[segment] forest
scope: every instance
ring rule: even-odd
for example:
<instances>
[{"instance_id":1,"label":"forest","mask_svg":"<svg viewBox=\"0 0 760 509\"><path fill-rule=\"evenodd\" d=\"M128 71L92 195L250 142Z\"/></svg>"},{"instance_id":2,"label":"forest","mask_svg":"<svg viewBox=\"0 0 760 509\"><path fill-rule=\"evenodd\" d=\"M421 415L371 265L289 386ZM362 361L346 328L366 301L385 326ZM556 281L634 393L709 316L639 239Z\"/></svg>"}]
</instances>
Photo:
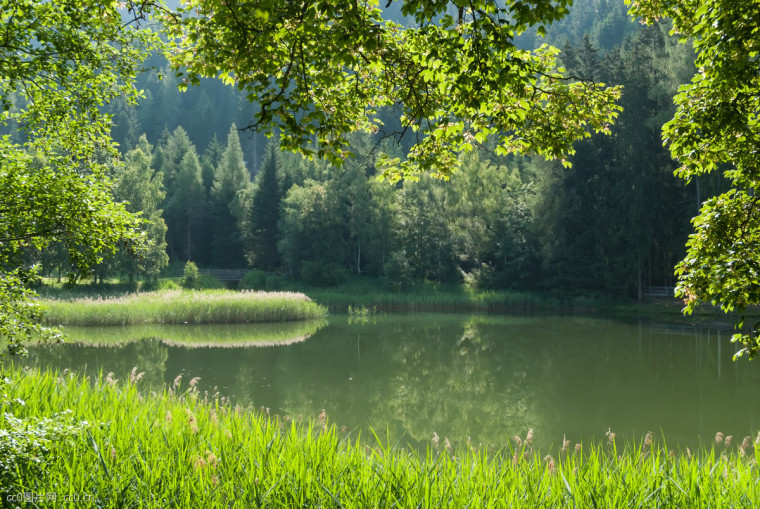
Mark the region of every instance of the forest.
<instances>
[{"instance_id":1,"label":"forest","mask_svg":"<svg viewBox=\"0 0 760 509\"><path fill-rule=\"evenodd\" d=\"M760 323L750 324L760 302L760 183L756 169L760 134L760 3L729 0L394 0L390 1L148 0L0 0L0 420L0 494L4 506L72 504L110 506L353 507L583 507L758 506L758 408L744 390L758 380L757 365L732 361L760 353ZM235 289L210 275L210 269L231 269L243 278ZM708 318L673 318L683 301L685 314L706 303ZM641 300L654 286L678 297Z\"/></svg>"},{"instance_id":2,"label":"forest","mask_svg":"<svg viewBox=\"0 0 760 509\"><path fill-rule=\"evenodd\" d=\"M629 22L623 1L577 1L567 18L551 26L544 41L525 36L517 42L528 47L547 42L562 47L561 60L569 75L623 87L622 111L609 136L597 135L577 143L569 170L558 161L519 155L498 155L492 142L460 156L461 168L449 180L426 176L390 183L382 179L375 163L381 155L402 156L410 149L411 136L385 140L381 134L354 134L349 145L356 156L339 167L320 157L309 160L279 148L278 139L245 129L256 106L239 92L217 80L204 79L199 86L180 93L177 80L162 55L151 56L136 84L143 94L136 107L118 98L106 107L124 164L112 167L113 197L143 217L145 234L154 241L150 252L136 259L126 246L94 268L96 282L115 277L131 281L178 274L187 260L203 268L253 268L266 274L281 274L315 286L335 285L350 277L370 277L386 288L400 289L417 280L464 284L477 288L527 290L559 293L640 298L643 286L674 286L673 266L684 256L684 244L701 201L721 189L720 177L699 177L688 185L674 176L675 165L660 139L660 126L674 114L673 95L694 72L693 52L669 35L667 23L639 27ZM28 255L49 276L65 278L73 269L65 249L54 243ZM389 108L378 113L386 125L393 125L396 113ZM9 126L11 137L21 135Z\"/></svg>"}]
</instances>

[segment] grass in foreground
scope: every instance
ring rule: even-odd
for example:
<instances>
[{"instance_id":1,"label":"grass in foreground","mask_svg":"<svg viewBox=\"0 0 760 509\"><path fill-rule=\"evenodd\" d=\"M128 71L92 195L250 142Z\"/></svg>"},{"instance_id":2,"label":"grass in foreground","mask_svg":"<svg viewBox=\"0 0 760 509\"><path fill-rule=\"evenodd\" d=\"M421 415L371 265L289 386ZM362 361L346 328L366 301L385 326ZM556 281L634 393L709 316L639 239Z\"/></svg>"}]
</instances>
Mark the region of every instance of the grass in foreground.
<instances>
[{"instance_id":1,"label":"grass in foreground","mask_svg":"<svg viewBox=\"0 0 760 509\"><path fill-rule=\"evenodd\" d=\"M748 438L741 444L692 455L673 454L647 437L642 445L615 449L614 441L597 447L584 445L578 453L572 448L553 457L540 455L526 442L497 451L478 449L451 450L443 443L434 444L425 455L364 441L325 423L324 415L307 424L227 406L215 398L203 397L193 390L144 396L137 391L137 374L124 384L107 378L92 385L77 376L13 370L8 401L22 399L26 404L12 403L0 417L0 432L16 440L0 440L0 465L15 466L0 471L0 492L5 502L25 491L43 496L56 492L57 503L38 500L38 506L60 506L65 495L88 506L209 507L594 507L753 507L760 503L756 445ZM23 433L37 437L37 442L9 457L9 443L24 444ZM56 419L31 426L17 423L16 418L43 419L57 414Z\"/></svg>"},{"instance_id":2,"label":"grass in foreground","mask_svg":"<svg viewBox=\"0 0 760 509\"><path fill-rule=\"evenodd\" d=\"M156 323L177 324L252 323L315 319L325 317L328 311L303 294L290 292L264 292L216 290L210 291L186 291L175 290L170 291L130 294L113 298L84 298L68 300L42 300L47 310L47 321L53 325L123 325Z\"/></svg>"}]
</instances>

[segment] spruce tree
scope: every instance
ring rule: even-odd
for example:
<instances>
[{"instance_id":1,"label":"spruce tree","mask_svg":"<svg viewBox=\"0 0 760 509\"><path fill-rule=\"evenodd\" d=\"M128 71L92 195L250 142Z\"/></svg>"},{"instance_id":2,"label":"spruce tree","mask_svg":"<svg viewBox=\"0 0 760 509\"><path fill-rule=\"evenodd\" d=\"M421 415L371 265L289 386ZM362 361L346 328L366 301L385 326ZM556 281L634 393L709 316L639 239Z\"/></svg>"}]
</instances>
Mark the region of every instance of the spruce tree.
<instances>
[{"instance_id":1,"label":"spruce tree","mask_svg":"<svg viewBox=\"0 0 760 509\"><path fill-rule=\"evenodd\" d=\"M245 237L246 251L246 257L252 266L266 270L271 270L279 265L279 258L277 248L278 223L282 193L279 183L280 161L278 156L279 151L275 143L270 143L261 170L256 177Z\"/></svg>"},{"instance_id":2,"label":"spruce tree","mask_svg":"<svg viewBox=\"0 0 760 509\"><path fill-rule=\"evenodd\" d=\"M245 259L243 253L243 247L239 223L233 214L231 208L239 193L244 191L250 184L250 176L246 168L236 126L233 124L230 129L227 145L219 165L216 169L216 178L211 192L212 234L212 265L221 268L236 268L245 266Z\"/></svg>"},{"instance_id":3,"label":"spruce tree","mask_svg":"<svg viewBox=\"0 0 760 509\"><path fill-rule=\"evenodd\" d=\"M203 237L202 233L206 228L205 194L203 190L200 165L194 149L186 153L181 162L176 178L174 194L166 209L167 219L171 218L170 233L177 251L171 256L175 260L196 260L203 246Z\"/></svg>"}]
</instances>

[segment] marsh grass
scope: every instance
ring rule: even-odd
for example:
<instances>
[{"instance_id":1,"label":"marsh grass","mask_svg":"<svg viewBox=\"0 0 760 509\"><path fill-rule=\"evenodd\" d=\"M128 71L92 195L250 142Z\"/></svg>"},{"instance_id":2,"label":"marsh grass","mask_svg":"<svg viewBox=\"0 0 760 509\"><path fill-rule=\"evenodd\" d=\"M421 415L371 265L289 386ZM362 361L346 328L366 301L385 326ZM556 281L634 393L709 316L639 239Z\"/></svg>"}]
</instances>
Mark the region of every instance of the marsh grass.
<instances>
[{"instance_id":1,"label":"marsh grass","mask_svg":"<svg viewBox=\"0 0 760 509\"><path fill-rule=\"evenodd\" d=\"M160 394L144 395L138 391L139 373L122 382L102 377L93 384L74 375L15 369L8 400L22 399L26 404L12 403L0 417L0 430L8 427L8 415L29 418L49 416L71 409L66 419L79 425L68 440L57 443L47 456L44 471L22 469L5 489L9 493L33 492L88 496L89 506L200 507L637 507L753 507L760 503L756 444L748 439L727 446L724 439L708 451L671 453L664 444L647 435L641 443L617 446L614 436L601 443L572 447L565 445L553 455L542 455L532 447L532 433L498 450L487 447L452 447L448 440L435 436L426 452L419 453L372 436L366 438L329 423L324 412L309 422L226 405L214 395L200 395L192 385L185 391L180 380Z\"/></svg>"},{"instance_id":2,"label":"marsh grass","mask_svg":"<svg viewBox=\"0 0 760 509\"><path fill-rule=\"evenodd\" d=\"M47 321L53 325L122 325L159 323L172 324L215 324L272 322L315 319L326 316L326 310L303 294L291 292L264 292L216 290L210 291L172 291L131 294L110 298L79 298L67 300L46 299L42 301L47 309Z\"/></svg>"},{"instance_id":3,"label":"marsh grass","mask_svg":"<svg viewBox=\"0 0 760 509\"><path fill-rule=\"evenodd\" d=\"M607 305L611 302L603 297L557 296L506 290L491 290L475 289L460 285L425 282L419 282L398 290L383 288L377 280L354 278L339 286L329 288L309 287L304 290L317 302L335 311L345 312L349 309L374 309L378 311L468 311L503 312L536 311L544 310L591 311Z\"/></svg>"}]
</instances>

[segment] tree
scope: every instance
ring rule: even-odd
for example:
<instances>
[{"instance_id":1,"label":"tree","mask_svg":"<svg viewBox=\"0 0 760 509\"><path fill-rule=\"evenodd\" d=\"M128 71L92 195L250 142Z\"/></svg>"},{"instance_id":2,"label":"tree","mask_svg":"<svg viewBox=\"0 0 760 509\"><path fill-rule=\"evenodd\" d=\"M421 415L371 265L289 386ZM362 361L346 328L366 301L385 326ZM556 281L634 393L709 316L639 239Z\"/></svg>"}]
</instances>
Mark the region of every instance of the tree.
<instances>
[{"instance_id":1,"label":"tree","mask_svg":"<svg viewBox=\"0 0 760 509\"><path fill-rule=\"evenodd\" d=\"M451 280L459 277L455 269L454 250L450 221L449 223L447 196L441 182L427 176L416 182L405 182L402 189L397 192L398 208L398 215L396 236L398 243L396 254L390 256L390 266L385 269L390 273L408 272L413 277L421 279L442 280ZM400 263L403 267L392 266Z\"/></svg>"},{"instance_id":2,"label":"tree","mask_svg":"<svg viewBox=\"0 0 760 509\"><path fill-rule=\"evenodd\" d=\"M288 273L293 274L300 273L309 283L324 284L333 284L337 282L333 276L338 276L344 259L343 238L344 229L340 219L339 201L333 193L329 182L318 182L308 178L302 186L295 185L290 188L282 203L282 210L279 225L280 237L278 243L280 256Z\"/></svg>"},{"instance_id":3,"label":"tree","mask_svg":"<svg viewBox=\"0 0 760 509\"><path fill-rule=\"evenodd\" d=\"M193 161L199 164L196 149L183 128L179 126L170 134L165 131L154 158L154 167L163 173L166 192L163 205L167 227L167 241L169 257L174 261L191 259L202 265L208 263L210 256L210 229L202 224L208 217L208 199L203 183L201 170L196 174L196 169L193 165ZM195 159L184 161L188 154L192 154ZM184 176L179 177L184 170Z\"/></svg>"},{"instance_id":4,"label":"tree","mask_svg":"<svg viewBox=\"0 0 760 509\"><path fill-rule=\"evenodd\" d=\"M255 178L248 220L245 226L246 254L250 265L266 270L272 270L279 265L277 246L278 223L279 219L281 202L283 197L280 186L279 177L280 166L278 148L275 143L270 143L261 169Z\"/></svg>"},{"instance_id":5,"label":"tree","mask_svg":"<svg viewBox=\"0 0 760 509\"><path fill-rule=\"evenodd\" d=\"M214 184L211 191L211 209L213 221L212 230L213 258L215 264L220 267L229 268L237 268L245 266L239 220L233 214L233 209L239 193L244 191L250 184L250 175L246 168L236 127L234 123L229 130L227 145L216 171Z\"/></svg>"},{"instance_id":6,"label":"tree","mask_svg":"<svg viewBox=\"0 0 760 509\"><path fill-rule=\"evenodd\" d=\"M266 2L255 0L190 0L179 11L188 15L168 20L168 29L176 38L171 61L185 85L199 83L202 77L219 77L261 105L248 127L282 131L280 144L286 149L298 149L308 156L324 156L339 164L349 149L349 132L377 132L383 128L377 117L379 107L394 106L401 110L401 131L387 134L398 137L407 132L417 132L417 139L405 161L388 157L381 160L387 178L398 179L422 169L445 178L458 166L458 153L495 137L500 152L528 152L563 160L573 152L572 142L589 136L591 131L607 132L619 109L615 104L620 89L569 77L557 64L558 49L543 46L534 51L519 50L514 43L515 36L532 28L543 35L546 25L565 16L570 0L535 0L530 2L486 0L456 2L425 0L404 0L401 14L415 19L415 28L406 28L384 19L376 1Z\"/></svg>"},{"instance_id":7,"label":"tree","mask_svg":"<svg viewBox=\"0 0 760 509\"><path fill-rule=\"evenodd\" d=\"M221 162L225 147L222 143L220 143L215 132L201 157L203 185L209 198L213 186L216 169Z\"/></svg>"},{"instance_id":8,"label":"tree","mask_svg":"<svg viewBox=\"0 0 760 509\"><path fill-rule=\"evenodd\" d=\"M128 152L125 157L126 161L117 176L114 194L115 199L126 203L127 210L133 214L141 216L141 228L147 240L147 248L139 258L120 252L116 258L119 271L127 274L130 282L139 274L152 278L156 278L161 269L168 264L165 237L167 227L161 215L162 211L159 206L165 195L162 187L163 173L152 170L152 147L147 141L146 135L142 135L139 139L136 148Z\"/></svg>"},{"instance_id":9,"label":"tree","mask_svg":"<svg viewBox=\"0 0 760 509\"><path fill-rule=\"evenodd\" d=\"M447 196L447 216L454 255L459 270L464 276L467 283L483 287L518 287L525 281L535 281L535 274L530 271L530 264L533 253L526 233L532 223L524 199L531 194L524 184L517 167L496 166L480 157L486 153L473 152L462 156L462 167L446 186Z\"/></svg>"},{"instance_id":10,"label":"tree","mask_svg":"<svg viewBox=\"0 0 760 509\"><path fill-rule=\"evenodd\" d=\"M100 109L108 102L119 97L133 103L138 95L132 83L145 51L158 40L152 32L140 30L139 23L149 12L149 4L126 1L124 14L115 2L83 1L38 2L33 0L0 0L0 16L4 29L0 49L0 100L4 107L0 120L5 126L17 122L28 139L23 146L13 142L10 136L0 138L0 317L0 333L11 353L23 351L22 343L37 334L43 338L56 337L56 333L41 325L39 306L30 300L32 293L24 288L33 278L34 269L19 264L19 253L30 246L38 249L58 240L67 249L73 269L71 278L87 273L121 238L133 249L140 243L136 219L111 198L107 170L114 162L117 152L109 137L110 120ZM41 167L32 165L30 153L40 155L44 163ZM11 109L11 97L17 97L16 110ZM123 20L128 11L130 20Z\"/></svg>"},{"instance_id":11,"label":"tree","mask_svg":"<svg viewBox=\"0 0 760 509\"><path fill-rule=\"evenodd\" d=\"M651 23L664 16L672 19L673 29L683 43L692 42L695 50L697 71L690 83L682 86L675 99L677 109L673 118L663 126L663 139L680 166L676 173L688 181L706 173L720 171L732 183L732 189L703 203L699 215L692 220L696 230L688 240L686 257L676 266L679 279L676 291L686 302L685 312L691 313L699 302L710 302L726 311L737 311L741 317L749 306L760 303L760 178L757 170L758 148L760 144L760 58L760 3L734 0L720 0L716 2L676 0L630 0L632 13ZM754 325L752 332L735 334L733 339L744 345L738 355L748 354L751 358L760 351L759 323Z\"/></svg>"},{"instance_id":12,"label":"tree","mask_svg":"<svg viewBox=\"0 0 760 509\"><path fill-rule=\"evenodd\" d=\"M202 181L200 164L194 148L185 154L181 161L175 183L176 188L174 194L166 207L166 217L172 219L170 232L174 240L177 251L173 254L175 261L183 258L187 261L196 260L198 254L202 249L203 230L207 229L206 221L207 217L205 194Z\"/></svg>"}]
</instances>

